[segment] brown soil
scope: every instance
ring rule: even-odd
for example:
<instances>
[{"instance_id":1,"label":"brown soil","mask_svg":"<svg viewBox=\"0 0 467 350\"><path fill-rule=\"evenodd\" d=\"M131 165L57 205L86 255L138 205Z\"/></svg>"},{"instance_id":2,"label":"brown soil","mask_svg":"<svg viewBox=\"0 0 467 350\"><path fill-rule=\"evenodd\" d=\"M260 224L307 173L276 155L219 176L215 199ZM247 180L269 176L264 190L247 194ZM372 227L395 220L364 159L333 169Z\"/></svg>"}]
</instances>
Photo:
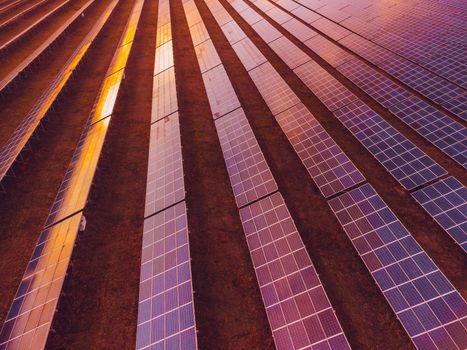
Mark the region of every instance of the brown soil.
<instances>
[{"instance_id":1,"label":"brown soil","mask_svg":"<svg viewBox=\"0 0 467 350\"><path fill-rule=\"evenodd\" d=\"M21 3L17 6L12 7L12 8L5 11L0 12L0 24L7 20L8 20L13 17L25 10L42 0L32 0L34 1L30 1ZM27 12L27 13L31 12L31 14L33 10L31 9L32 10ZM39 6L39 7L43 4L37 6ZM2 5L1 3L0 6Z\"/></svg>"}]
</instances>

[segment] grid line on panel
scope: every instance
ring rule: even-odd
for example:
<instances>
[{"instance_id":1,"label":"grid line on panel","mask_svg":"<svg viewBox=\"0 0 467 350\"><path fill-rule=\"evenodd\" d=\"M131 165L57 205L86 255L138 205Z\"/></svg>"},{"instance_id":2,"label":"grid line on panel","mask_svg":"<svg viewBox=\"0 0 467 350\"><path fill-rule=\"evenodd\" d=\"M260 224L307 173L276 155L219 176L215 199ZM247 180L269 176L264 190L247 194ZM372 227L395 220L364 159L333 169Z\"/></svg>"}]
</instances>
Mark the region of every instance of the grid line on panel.
<instances>
[{"instance_id":1,"label":"grid line on panel","mask_svg":"<svg viewBox=\"0 0 467 350\"><path fill-rule=\"evenodd\" d=\"M196 349L196 331L189 245L186 204L182 202L144 220L144 227L141 266L136 349L143 349L150 346L161 346L165 348Z\"/></svg>"},{"instance_id":2,"label":"grid line on panel","mask_svg":"<svg viewBox=\"0 0 467 350\"><path fill-rule=\"evenodd\" d=\"M262 19L262 20L252 25L252 27L255 31L266 43L270 43L270 42L279 38L283 36L277 29L268 22L266 20Z\"/></svg>"},{"instance_id":3,"label":"grid line on panel","mask_svg":"<svg viewBox=\"0 0 467 350\"><path fill-rule=\"evenodd\" d=\"M232 47L247 71L251 70L268 61L266 58L259 50L249 38L245 38L232 45ZM226 36L229 34L225 32Z\"/></svg>"},{"instance_id":4,"label":"grid line on panel","mask_svg":"<svg viewBox=\"0 0 467 350\"><path fill-rule=\"evenodd\" d=\"M173 47L172 40L166 42L160 46L156 48L155 62L154 69L154 76L162 72L171 67L173 67L174 63L173 54Z\"/></svg>"},{"instance_id":5,"label":"grid line on panel","mask_svg":"<svg viewBox=\"0 0 467 350\"><path fill-rule=\"evenodd\" d=\"M215 123L234 194L238 208L243 206L278 190L277 185L263 155L249 124L242 108L238 108L219 119Z\"/></svg>"},{"instance_id":6,"label":"grid line on panel","mask_svg":"<svg viewBox=\"0 0 467 350\"><path fill-rule=\"evenodd\" d=\"M315 118L304 105L300 103L283 112L276 116L276 119L304 165L323 195L328 198L365 180L364 176L360 172Z\"/></svg>"},{"instance_id":7,"label":"grid line on panel","mask_svg":"<svg viewBox=\"0 0 467 350\"><path fill-rule=\"evenodd\" d=\"M328 299L283 199L279 192L272 195L244 208L240 209L240 215L257 278L275 343L277 349L303 348L319 342L322 346L329 347L340 345L342 349L349 349L345 336Z\"/></svg>"},{"instance_id":8,"label":"grid line on panel","mask_svg":"<svg viewBox=\"0 0 467 350\"><path fill-rule=\"evenodd\" d=\"M277 72L269 62L267 62L249 71L250 76L270 109L273 115L275 115L301 102L288 85Z\"/></svg>"},{"instance_id":9,"label":"grid line on panel","mask_svg":"<svg viewBox=\"0 0 467 350\"><path fill-rule=\"evenodd\" d=\"M409 92L369 66L352 56L352 59L337 68L343 75L354 83L384 107L388 108L405 100L413 95Z\"/></svg>"},{"instance_id":10,"label":"grid line on panel","mask_svg":"<svg viewBox=\"0 0 467 350\"><path fill-rule=\"evenodd\" d=\"M178 110L177 93L176 88L175 71L174 67L172 67L154 76L152 101L151 118L151 124L177 111Z\"/></svg>"},{"instance_id":11,"label":"grid line on panel","mask_svg":"<svg viewBox=\"0 0 467 350\"><path fill-rule=\"evenodd\" d=\"M467 165L467 129L462 125L455 121L417 97L413 97L398 104L390 108L390 111L422 136L465 168Z\"/></svg>"},{"instance_id":12,"label":"grid line on panel","mask_svg":"<svg viewBox=\"0 0 467 350\"><path fill-rule=\"evenodd\" d=\"M236 22L232 20L222 26L221 30L223 31L226 37L230 44L231 45L232 45L247 37L246 35L240 27Z\"/></svg>"},{"instance_id":13,"label":"grid line on panel","mask_svg":"<svg viewBox=\"0 0 467 350\"><path fill-rule=\"evenodd\" d=\"M311 60L311 58L300 49L287 38L283 36L271 42L269 45L274 52L282 59L291 70Z\"/></svg>"},{"instance_id":14,"label":"grid line on panel","mask_svg":"<svg viewBox=\"0 0 467 350\"><path fill-rule=\"evenodd\" d=\"M304 42L314 37L316 37L319 35L316 32L295 18L292 18L292 19L282 24L282 27L292 34L293 35L299 40L302 42Z\"/></svg>"},{"instance_id":15,"label":"grid line on panel","mask_svg":"<svg viewBox=\"0 0 467 350\"><path fill-rule=\"evenodd\" d=\"M320 100L330 111L334 111L358 99L356 96L345 87L336 79L330 75L327 71L314 61L310 61L295 69L294 72L302 81Z\"/></svg>"},{"instance_id":16,"label":"grid line on panel","mask_svg":"<svg viewBox=\"0 0 467 350\"><path fill-rule=\"evenodd\" d=\"M240 103L233 87L223 65L221 64L204 73L202 76L210 105L213 118L216 119L240 107Z\"/></svg>"},{"instance_id":17,"label":"grid line on panel","mask_svg":"<svg viewBox=\"0 0 467 350\"><path fill-rule=\"evenodd\" d=\"M310 24L315 28L321 32L328 36L334 40L340 40L351 35L351 32L335 23L323 17Z\"/></svg>"},{"instance_id":18,"label":"grid line on panel","mask_svg":"<svg viewBox=\"0 0 467 350\"><path fill-rule=\"evenodd\" d=\"M221 64L222 63L215 48L211 39L209 39L196 46L195 49L196 54L201 72L204 73L209 70Z\"/></svg>"},{"instance_id":19,"label":"grid line on panel","mask_svg":"<svg viewBox=\"0 0 467 350\"><path fill-rule=\"evenodd\" d=\"M427 155L401 134L365 104L361 101L357 101L335 112L334 115L392 175L405 189L410 190L427 183L445 174L446 170L436 163Z\"/></svg>"},{"instance_id":20,"label":"grid line on panel","mask_svg":"<svg viewBox=\"0 0 467 350\"><path fill-rule=\"evenodd\" d=\"M321 35L317 35L312 38L304 42L305 45L322 58L332 66L335 67L339 66L351 59L352 55L344 50Z\"/></svg>"},{"instance_id":21,"label":"grid line on panel","mask_svg":"<svg viewBox=\"0 0 467 350\"><path fill-rule=\"evenodd\" d=\"M174 113L151 125L148 166L147 186L146 190L145 209L145 217L149 216L178 202L185 198L184 176L179 121L179 117L177 112Z\"/></svg>"},{"instance_id":22,"label":"grid line on panel","mask_svg":"<svg viewBox=\"0 0 467 350\"><path fill-rule=\"evenodd\" d=\"M454 240L458 244L467 252L467 190L464 185L454 177L450 176L431 185L423 188L413 193L412 195L430 215Z\"/></svg>"},{"instance_id":23,"label":"grid line on panel","mask_svg":"<svg viewBox=\"0 0 467 350\"><path fill-rule=\"evenodd\" d=\"M452 285L370 185L366 184L335 198L328 202L352 243L410 337L418 347L423 348L422 344L430 343L431 348L444 350L447 343L453 349L466 348L465 329L462 323L467 318L467 305L459 293Z\"/></svg>"}]
</instances>

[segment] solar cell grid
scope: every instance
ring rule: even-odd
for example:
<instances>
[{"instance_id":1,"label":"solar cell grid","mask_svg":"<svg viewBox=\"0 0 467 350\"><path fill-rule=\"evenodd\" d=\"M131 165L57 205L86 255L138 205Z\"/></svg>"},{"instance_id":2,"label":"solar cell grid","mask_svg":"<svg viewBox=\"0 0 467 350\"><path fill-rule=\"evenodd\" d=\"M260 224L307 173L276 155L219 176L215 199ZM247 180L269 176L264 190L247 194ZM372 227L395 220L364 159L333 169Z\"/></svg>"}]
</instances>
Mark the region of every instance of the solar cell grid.
<instances>
[{"instance_id":1,"label":"solar cell grid","mask_svg":"<svg viewBox=\"0 0 467 350\"><path fill-rule=\"evenodd\" d=\"M303 43L306 45L314 52L334 67L336 67L346 62L352 58L352 55L347 52L336 45L321 35L318 35Z\"/></svg>"},{"instance_id":2,"label":"solar cell grid","mask_svg":"<svg viewBox=\"0 0 467 350\"><path fill-rule=\"evenodd\" d=\"M155 61L154 71L154 75L158 74L171 67L174 65L173 54L173 50L172 41L169 41L156 48Z\"/></svg>"},{"instance_id":3,"label":"solar cell grid","mask_svg":"<svg viewBox=\"0 0 467 350\"><path fill-rule=\"evenodd\" d=\"M442 106L460 118L466 121L467 121L467 93L465 93L454 98L449 100L442 104Z\"/></svg>"},{"instance_id":4,"label":"solar cell grid","mask_svg":"<svg viewBox=\"0 0 467 350\"><path fill-rule=\"evenodd\" d=\"M245 67L247 71L251 70L268 61L266 58L258 49L249 38L246 38L232 45L232 47L241 61ZM224 34L229 35L224 30Z\"/></svg>"},{"instance_id":5,"label":"solar cell grid","mask_svg":"<svg viewBox=\"0 0 467 350\"><path fill-rule=\"evenodd\" d=\"M344 76L353 82L384 107L388 108L412 96L408 91L404 89L369 66L357 59L352 57L352 59L337 68Z\"/></svg>"},{"instance_id":6,"label":"solar cell grid","mask_svg":"<svg viewBox=\"0 0 467 350\"><path fill-rule=\"evenodd\" d=\"M275 115L299 103L300 101L293 91L272 66L269 62L267 62L249 71L249 73L260 93L270 109L273 115Z\"/></svg>"},{"instance_id":7,"label":"solar cell grid","mask_svg":"<svg viewBox=\"0 0 467 350\"><path fill-rule=\"evenodd\" d=\"M284 28L298 39L303 42L304 42L318 35L315 31L311 29L301 22L294 18L292 18L292 19L282 24L283 28Z\"/></svg>"},{"instance_id":8,"label":"solar cell grid","mask_svg":"<svg viewBox=\"0 0 467 350\"><path fill-rule=\"evenodd\" d=\"M216 120L216 127L227 168L238 208L244 206L277 190L277 185L269 168L248 122L242 108L239 108Z\"/></svg>"},{"instance_id":9,"label":"solar cell grid","mask_svg":"<svg viewBox=\"0 0 467 350\"><path fill-rule=\"evenodd\" d=\"M336 22L340 22L350 17L350 14L347 13L335 7L328 4L317 9L316 11L322 15Z\"/></svg>"},{"instance_id":10,"label":"solar cell grid","mask_svg":"<svg viewBox=\"0 0 467 350\"><path fill-rule=\"evenodd\" d=\"M248 245L276 346L277 350L309 348L312 344L314 349L323 348L350 349L343 332L296 228L281 195L277 193L239 210Z\"/></svg>"},{"instance_id":11,"label":"solar cell grid","mask_svg":"<svg viewBox=\"0 0 467 350\"><path fill-rule=\"evenodd\" d=\"M269 23L265 20L264 19L252 25L253 28L262 39L267 43L269 43L274 40L275 40L283 35L275 28ZM239 14L242 15L242 13Z\"/></svg>"},{"instance_id":12,"label":"solar cell grid","mask_svg":"<svg viewBox=\"0 0 467 350\"><path fill-rule=\"evenodd\" d=\"M156 47L158 47L162 45L171 40L172 40L172 36L171 25L169 22L157 27ZM160 16L158 20L159 22L160 20Z\"/></svg>"},{"instance_id":13,"label":"solar cell grid","mask_svg":"<svg viewBox=\"0 0 467 350\"><path fill-rule=\"evenodd\" d=\"M145 206L145 217L149 216L178 202L185 198L184 177L180 135L179 118L177 112L151 125L149 152L147 184Z\"/></svg>"},{"instance_id":14,"label":"solar cell grid","mask_svg":"<svg viewBox=\"0 0 467 350\"><path fill-rule=\"evenodd\" d=\"M291 0L278 0L276 3L287 10L288 11L292 11L297 8L301 6L295 2Z\"/></svg>"},{"instance_id":15,"label":"solar cell grid","mask_svg":"<svg viewBox=\"0 0 467 350\"><path fill-rule=\"evenodd\" d=\"M386 61L392 57L398 57L398 56L383 48L355 34L351 34L339 41L339 43L355 53L366 59L372 63L379 66L380 63Z\"/></svg>"},{"instance_id":16,"label":"solar cell grid","mask_svg":"<svg viewBox=\"0 0 467 350\"><path fill-rule=\"evenodd\" d=\"M235 21L231 21L221 27L223 28L222 29L225 34L227 39L231 45L232 45L245 38L246 38L246 36L242 29L239 26Z\"/></svg>"},{"instance_id":17,"label":"solar cell grid","mask_svg":"<svg viewBox=\"0 0 467 350\"><path fill-rule=\"evenodd\" d=\"M274 4L273 6L269 1L265 0L256 0L254 3L254 5L264 12L266 12L274 8Z\"/></svg>"},{"instance_id":18,"label":"solar cell grid","mask_svg":"<svg viewBox=\"0 0 467 350\"><path fill-rule=\"evenodd\" d=\"M370 185L366 184L329 201L330 206L370 272L409 335L418 347L429 341L432 349L463 349L467 344L463 323L467 316L467 305L458 292L396 217Z\"/></svg>"},{"instance_id":19,"label":"solar cell grid","mask_svg":"<svg viewBox=\"0 0 467 350\"><path fill-rule=\"evenodd\" d=\"M282 24L294 18L284 11L276 7L274 7L267 11L266 10L266 15L270 17L275 21L280 24ZM259 3L257 2L254 4L256 5Z\"/></svg>"},{"instance_id":20,"label":"solar cell grid","mask_svg":"<svg viewBox=\"0 0 467 350\"><path fill-rule=\"evenodd\" d=\"M83 213L79 213L41 232L39 239L27 267L0 333L0 349L29 349L33 345L37 348L45 346L51 324L66 273L81 219Z\"/></svg>"},{"instance_id":21,"label":"solar cell grid","mask_svg":"<svg viewBox=\"0 0 467 350\"><path fill-rule=\"evenodd\" d=\"M151 349L155 348L170 349L197 349L191 270L187 223L186 203L182 202L159 213L145 220L144 226L139 295L138 318L136 349Z\"/></svg>"},{"instance_id":22,"label":"solar cell grid","mask_svg":"<svg viewBox=\"0 0 467 350\"><path fill-rule=\"evenodd\" d=\"M237 108L240 107L240 103L235 92L223 65L221 64L206 72L202 75L212 112L214 119L216 119Z\"/></svg>"},{"instance_id":23,"label":"solar cell grid","mask_svg":"<svg viewBox=\"0 0 467 350\"><path fill-rule=\"evenodd\" d=\"M200 70L201 68L201 74L213 68L221 63L220 57L219 57L215 48L211 40L209 39L195 47L195 51L198 59Z\"/></svg>"},{"instance_id":24,"label":"solar cell grid","mask_svg":"<svg viewBox=\"0 0 467 350\"><path fill-rule=\"evenodd\" d=\"M413 196L423 207L454 240L467 252L467 189L453 176L441 180L431 185L423 188L413 193Z\"/></svg>"},{"instance_id":25,"label":"solar cell grid","mask_svg":"<svg viewBox=\"0 0 467 350\"><path fill-rule=\"evenodd\" d=\"M390 108L390 111L434 145L444 152L461 165L467 167L467 130L459 123L455 121L417 97L413 97Z\"/></svg>"},{"instance_id":26,"label":"solar cell grid","mask_svg":"<svg viewBox=\"0 0 467 350\"><path fill-rule=\"evenodd\" d=\"M240 12L239 13L243 19L251 25L252 25L262 20L262 18L257 12L250 8L247 9Z\"/></svg>"},{"instance_id":27,"label":"solar cell grid","mask_svg":"<svg viewBox=\"0 0 467 350\"><path fill-rule=\"evenodd\" d=\"M335 23L323 17L312 23L312 26L321 32L328 36L334 40L339 40L348 36L352 33L351 32Z\"/></svg>"},{"instance_id":28,"label":"solar cell grid","mask_svg":"<svg viewBox=\"0 0 467 350\"><path fill-rule=\"evenodd\" d=\"M297 8L291 12L296 16L305 22L309 24L310 24L319 19L323 17L318 14L302 6L298 8Z\"/></svg>"},{"instance_id":29,"label":"solar cell grid","mask_svg":"<svg viewBox=\"0 0 467 350\"><path fill-rule=\"evenodd\" d=\"M429 182L445 174L446 171L373 111L361 101L357 101L333 113L340 121L362 144L391 174L405 189L410 190Z\"/></svg>"},{"instance_id":30,"label":"solar cell grid","mask_svg":"<svg viewBox=\"0 0 467 350\"><path fill-rule=\"evenodd\" d=\"M286 63L289 68L293 69L312 59L300 49L287 38L283 36L271 42L269 45L278 56Z\"/></svg>"},{"instance_id":31,"label":"solar cell grid","mask_svg":"<svg viewBox=\"0 0 467 350\"><path fill-rule=\"evenodd\" d=\"M375 24L369 23L354 16L352 16L339 23L344 27L370 40L375 37L379 33L380 29Z\"/></svg>"},{"instance_id":32,"label":"solar cell grid","mask_svg":"<svg viewBox=\"0 0 467 350\"><path fill-rule=\"evenodd\" d=\"M209 39L210 38L206 28L203 22L198 22L189 28L194 46L196 46Z\"/></svg>"},{"instance_id":33,"label":"solar cell grid","mask_svg":"<svg viewBox=\"0 0 467 350\"><path fill-rule=\"evenodd\" d=\"M330 111L334 111L358 99L358 98L345 87L318 64L314 61L310 61L295 69L294 70L295 73L303 82L321 101Z\"/></svg>"},{"instance_id":34,"label":"solar cell grid","mask_svg":"<svg viewBox=\"0 0 467 350\"><path fill-rule=\"evenodd\" d=\"M238 12L248 9L249 7L244 1L234 0L229 0L230 5Z\"/></svg>"},{"instance_id":35,"label":"solar cell grid","mask_svg":"<svg viewBox=\"0 0 467 350\"><path fill-rule=\"evenodd\" d=\"M304 105L300 103L283 112L276 116L276 119L304 165L323 195L326 197L332 196L365 180L363 176L335 142Z\"/></svg>"},{"instance_id":36,"label":"solar cell grid","mask_svg":"<svg viewBox=\"0 0 467 350\"><path fill-rule=\"evenodd\" d=\"M174 68L172 67L159 74L154 76L153 87L152 105L151 114L151 122L153 123L177 111L178 107L176 91L175 72Z\"/></svg>"}]
</instances>

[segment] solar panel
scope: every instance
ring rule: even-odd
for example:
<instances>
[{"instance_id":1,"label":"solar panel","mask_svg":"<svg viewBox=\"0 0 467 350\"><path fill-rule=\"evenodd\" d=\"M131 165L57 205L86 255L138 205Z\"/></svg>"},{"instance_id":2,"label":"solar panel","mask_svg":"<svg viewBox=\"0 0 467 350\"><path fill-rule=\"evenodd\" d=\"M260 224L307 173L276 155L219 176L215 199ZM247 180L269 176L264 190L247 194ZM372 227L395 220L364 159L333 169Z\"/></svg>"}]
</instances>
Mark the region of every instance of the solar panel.
<instances>
[{"instance_id":1,"label":"solar panel","mask_svg":"<svg viewBox=\"0 0 467 350\"><path fill-rule=\"evenodd\" d=\"M322 16L302 6L292 11L293 14L305 22L309 24L310 24L319 19L323 17Z\"/></svg>"},{"instance_id":2,"label":"solar panel","mask_svg":"<svg viewBox=\"0 0 467 350\"><path fill-rule=\"evenodd\" d=\"M136 349L197 349L196 333L189 243L188 236L186 204L182 202L146 219L144 225L139 295Z\"/></svg>"},{"instance_id":3,"label":"solar panel","mask_svg":"<svg viewBox=\"0 0 467 350\"><path fill-rule=\"evenodd\" d=\"M171 26L170 22L162 25L158 26L156 36L156 47L158 47L171 40L172 40L172 35ZM158 21L158 23L164 19L159 16ZM159 13L161 13L160 10Z\"/></svg>"},{"instance_id":4,"label":"solar panel","mask_svg":"<svg viewBox=\"0 0 467 350\"><path fill-rule=\"evenodd\" d=\"M336 79L333 77L317 63L313 61L304 64L294 70L295 73L303 82L321 101L330 111L334 111L358 99L358 98L345 87Z\"/></svg>"},{"instance_id":5,"label":"solar panel","mask_svg":"<svg viewBox=\"0 0 467 350\"><path fill-rule=\"evenodd\" d=\"M350 349L344 334L298 232L281 195L277 193L250 205L240 210L240 215L264 304L277 350L310 348L312 344L314 349Z\"/></svg>"},{"instance_id":6,"label":"solar panel","mask_svg":"<svg viewBox=\"0 0 467 350\"><path fill-rule=\"evenodd\" d=\"M422 136L461 165L467 167L467 131L465 127L434 108L422 100L416 97L413 97L390 108L390 111L407 124Z\"/></svg>"},{"instance_id":7,"label":"solar panel","mask_svg":"<svg viewBox=\"0 0 467 350\"><path fill-rule=\"evenodd\" d=\"M249 71L251 77L258 89L260 93L270 109L273 115L275 115L299 103L300 101L293 91L272 66L269 62L267 62Z\"/></svg>"},{"instance_id":8,"label":"solar panel","mask_svg":"<svg viewBox=\"0 0 467 350\"><path fill-rule=\"evenodd\" d=\"M304 165L323 195L326 197L332 196L365 180L364 177L330 136L303 104L300 103L277 115L276 119Z\"/></svg>"},{"instance_id":9,"label":"solar panel","mask_svg":"<svg viewBox=\"0 0 467 350\"><path fill-rule=\"evenodd\" d=\"M284 23L294 18L287 13L276 7L272 7L269 11L265 11L266 15L273 19L278 23L282 25ZM256 1L254 5L258 6L258 1Z\"/></svg>"},{"instance_id":10,"label":"solar panel","mask_svg":"<svg viewBox=\"0 0 467 350\"><path fill-rule=\"evenodd\" d=\"M284 28L298 39L303 42L313 37L318 36L318 34L307 26L301 22L294 18L292 18L292 19L282 24L283 28Z\"/></svg>"},{"instance_id":11,"label":"solar panel","mask_svg":"<svg viewBox=\"0 0 467 350\"><path fill-rule=\"evenodd\" d=\"M370 272L410 337L420 349L465 349L467 345L466 331L463 325L467 314L467 305L459 293L452 285L370 185L365 184L328 202L330 206Z\"/></svg>"},{"instance_id":12,"label":"solar panel","mask_svg":"<svg viewBox=\"0 0 467 350\"><path fill-rule=\"evenodd\" d=\"M242 108L239 108L216 120L216 127L235 198L238 207L244 206L277 190L277 185L263 155L249 124Z\"/></svg>"},{"instance_id":13,"label":"solar panel","mask_svg":"<svg viewBox=\"0 0 467 350\"><path fill-rule=\"evenodd\" d=\"M219 57L215 48L211 40L207 40L200 44L195 47L195 51L198 59L200 70L201 68L201 74L213 68L221 63L220 57Z\"/></svg>"},{"instance_id":14,"label":"solar panel","mask_svg":"<svg viewBox=\"0 0 467 350\"><path fill-rule=\"evenodd\" d=\"M214 119L216 119L237 108L240 107L240 103L235 92L228 76L222 64L221 64L206 72L202 76Z\"/></svg>"},{"instance_id":15,"label":"solar panel","mask_svg":"<svg viewBox=\"0 0 467 350\"><path fill-rule=\"evenodd\" d=\"M181 147L180 130L178 112L175 113L151 125L149 152L147 184L145 206L145 217L149 216L178 202L185 198L184 175Z\"/></svg>"},{"instance_id":16,"label":"solar panel","mask_svg":"<svg viewBox=\"0 0 467 350\"><path fill-rule=\"evenodd\" d=\"M66 273L78 230L82 214L78 213L41 232L39 239L23 276L0 333L0 349L26 349L44 347L47 339Z\"/></svg>"},{"instance_id":17,"label":"solar panel","mask_svg":"<svg viewBox=\"0 0 467 350\"><path fill-rule=\"evenodd\" d=\"M380 33L379 27L370 22L367 22L354 16L352 16L339 23L344 27L370 40Z\"/></svg>"},{"instance_id":18,"label":"solar panel","mask_svg":"<svg viewBox=\"0 0 467 350\"><path fill-rule=\"evenodd\" d=\"M192 37L193 45L196 46L204 42L210 38L206 28L203 22L199 22L190 27L190 32Z\"/></svg>"},{"instance_id":19,"label":"solar panel","mask_svg":"<svg viewBox=\"0 0 467 350\"><path fill-rule=\"evenodd\" d=\"M233 1L229 1L230 5L237 11L239 12L245 10L249 8L249 7L246 3L242 1L235 0Z\"/></svg>"},{"instance_id":20,"label":"solar panel","mask_svg":"<svg viewBox=\"0 0 467 350\"><path fill-rule=\"evenodd\" d=\"M332 39L337 41L350 35L352 33L351 32L335 23L323 17L311 23L312 26Z\"/></svg>"},{"instance_id":21,"label":"solar panel","mask_svg":"<svg viewBox=\"0 0 467 350\"><path fill-rule=\"evenodd\" d=\"M222 26L222 29L225 34L227 39L232 46L234 44L247 37L243 31L235 21L231 21L226 24Z\"/></svg>"},{"instance_id":22,"label":"solar panel","mask_svg":"<svg viewBox=\"0 0 467 350\"><path fill-rule=\"evenodd\" d=\"M372 63L379 66L379 64L386 61L392 57L398 57L398 56L383 48L361 37L356 34L352 34L339 41L339 43L355 53L360 56L366 59Z\"/></svg>"},{"instance_id":23,"label":"solar panel","mask_svg":"<svg viewBox=\"0 0 467 350\"><path fill-rule=\"evenodd\" d=\"M249 38L246 38L231 46L245 67L247 71L249 71L262 64L268 61L265 57L257 48ZM226 36L229 34L224 32Z\"/></svg>"},{"instance_id":24,"label":"solar panel","mask_svg":"<svg viewBox=\"0 0 467 350\"><path fill-rule=\"evenodd\" d=\"M361 101L357 101L333 113L340 121L362 144L391 174L405 189L410 190L429 182L445 174L446 171L378 115L365 104Z\"/></svg>"},{"instance_id":25,"label":"solar panel","mask_svg":"<svg viewBox=\"0 0 467 350\"><path fill-rule=\"evenodd\" d=\"M273 6L269 1L265 0L255 0L254 5L264 12L269 11L269 10L274 8L274 4ZM240 2L239 0L238 2Z\"/></svg>"},{"instance_id":26,"label":"solar panel","mask_svg":"<svg viewBox=\"0 0 467 350\"><path fill-rule=\"evenodd\" d=\"M286 63L289 68L293 69L312 59L301 50L286 37L283 36L271 42L269 45L280 58Z\"/></svg>"},{"instance_id":27,"label":"solar panel","mask_svg":"<svg viewBox=\"0 0 467 350\"><path fill-rule=\"evenodd\" d=\"M466 121L467 121L467 93L464 93L454 98L450 99L442 104L442 106L460 118Z\"/></svg>"},{"instance_id":28,"label":"solar panel","mask_svg":"<svg viewBox=\"0 0 467 350\"><path fill-rule=\"evenodd\" d=\"M316 9L316 13L317 12L335 22L340 22L350 17L350 15L343 11L335 7L328 4L323 6Z\"/></svg>"},{"instance_id":29,"label":"solar panel","mask_svg":"<svg viewBox=\"0 0 467 350\"><path fill-rule=\"evenodd\" d=\"M282 34L273 26L265 20L264 19L252 25L253 28L262 39L267 43L269 43L274 40L282 36ZM242 13L239 14L242 15Z\"/></svg>"},{"instance_id":30,"label":"solar panel","mask_svg":"<svg viewBox=\"0 0 467 350\"><path fill-rule=\"evenodd\" d=\"M153 77L153 94L152 98L151 121L153 123L173 113L178 110L175 76L175 69L172 67Z\"/></svg>"},{"instance_id":31,"label":"solar panel","mask_svg":"<svg viewBox=\"0 0 467 350\"><path fill-rule=\"evenodd\" d=\"M183 3L185 10L185 15L187 22L188 26L191 27L200 22L202 22L202 19L200 15L194 2L192 1L185 1Z\"/></svg>"},{"instance_id":32,"label":"solar panel","mask_svg":"<svg viewBox=\"0 0 467 350\"><path fill-rule=\"evenodd\" d=\"M292 11L297 8L301 6L295 2L291 0L278 0L276 3L287 10L288 11Z\"/></svg>"},{"instance_id":33,"label":"solar panel","mask_svg":"<svg viewBox=\"0 0 467 350\"><path fill-rule=\"evenodd\" d=\"M334 67L339 66L347 61L352 58L352 55L347 52L336 45L321 35L317 35L311 39L304 42L310 49Z\"/></svg>"},{"instance_id":34,"label":"solar panel","mask_svg":"<svg viewBox=\"0 0 467 350\"><path fill-rule=\"evenodd\" d=\"M262 20L262 18L257 12L250 8L247 9L242 11L239 11L239 13L243 19L251 25L252 25Z\"/></svg>"},{"instance_id":35,"label":"solar panel","mask_svg":"<svg viewBox=\"0 0 467 350\"><path fill-rule=\"evenodd\" d=\"M455 178L451 176L431 185L423 188L411 194L423 207L454 240L467 252L467 189Z\"/></svg>"},{"instance_id":36,"label":"solar panel","mask_svg":"<svg viewBox=\"0 0 467 350\"><path fill-rule=\"evenodd\" d=\"M388 108L412 96L409 92L398 85L391 80L356 58L352 57L352 59L337 68L343 75L354 83L384 107Z\"/></svg>"},{"instance_id":37,"label":"solar panel","mask_svg":"<svg viewBox=\"0 0 467 350\"><path fill-rule=\"evenodd\" d=\"M173 54L172 41L167 41L167 42L156 48L155 61L154 71L154 75L158 74L174 65L173 56Z\"/></svg>"}]
</instances>

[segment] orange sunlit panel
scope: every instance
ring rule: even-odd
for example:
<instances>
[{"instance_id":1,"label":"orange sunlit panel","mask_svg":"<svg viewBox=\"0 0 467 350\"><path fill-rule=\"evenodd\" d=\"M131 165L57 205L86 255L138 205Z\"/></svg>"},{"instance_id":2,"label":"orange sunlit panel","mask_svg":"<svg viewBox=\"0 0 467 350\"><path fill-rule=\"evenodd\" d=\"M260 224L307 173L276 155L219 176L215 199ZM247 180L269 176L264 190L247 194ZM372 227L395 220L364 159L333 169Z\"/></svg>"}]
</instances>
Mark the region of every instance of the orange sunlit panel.
<instances>
[{"instance_id":1,"label":"orange sunlit panel","mask_svg":"<svg viewBox=\"0 0 467 350\"><path fill-rule=\"evenodd\" d=\"M114 108L117 96L124 72L124 70L120 70L106 78L103 84L101 92L97 101L94 108L94 112L91 123L96 122L112 114L113 108Z\"/></svg>"},{"instance_id":2,"label":"orange sunlit panel","mask_svg":"<svg viewBox=\"0 0 467 350\"><path fill-rule=\"evenodd\" d=\"M172 35L171 26L170 22L165 24L161 25L157 30L156 47L158 47L171 40L172 40Z\"/></svg>"},{"instance_id":3,"label":"orange sunlit panel","mask_svg":"<svg viewBox=\"0 0 467 350\"><path fill-rule=\"evenodd\" d=\"M108 76L114 73L119 70L123 69L126 65L128 58L132 45L132 43L129 43L125 45L120 47L117 52L112 61L107 72L107 76Z\"/></svg>"}]
</instances>

